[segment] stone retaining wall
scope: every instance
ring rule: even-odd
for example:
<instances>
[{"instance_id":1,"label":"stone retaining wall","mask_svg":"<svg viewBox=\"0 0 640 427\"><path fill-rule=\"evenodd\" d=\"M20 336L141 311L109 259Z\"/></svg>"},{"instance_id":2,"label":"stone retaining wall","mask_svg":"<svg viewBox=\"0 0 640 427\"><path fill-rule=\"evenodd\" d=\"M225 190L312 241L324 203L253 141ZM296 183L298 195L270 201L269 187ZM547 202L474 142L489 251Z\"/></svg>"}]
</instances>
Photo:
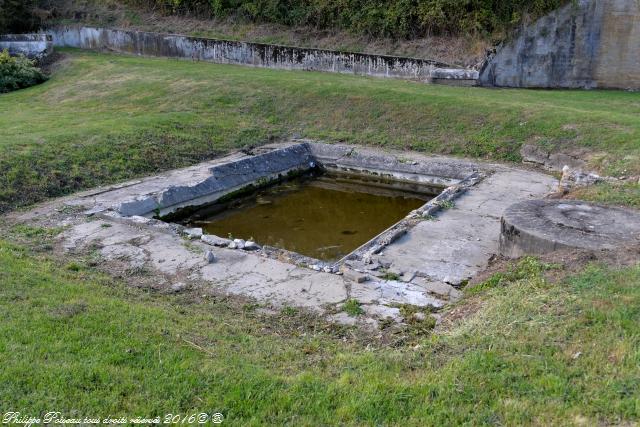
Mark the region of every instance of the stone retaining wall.
<instances>
[{"instance_id":1,"label":"stone retaining wall","mask_svg":"<svg viewBox=\"0 0 640 427\"><path fill-rule=\"evenodd\" d=\"M479 83L484 86L546 88L599 88L640 89L640 3L636 0L575 0L531 25L524 27L499 49L496 55L486 63L480 74Z\"/></svg>"},{"instance_id":2,"label":"stone retaining wall","mask_svg":"<svg viewBox=\"0 0 640 427\"><path fill-rule=\"evenodd\" d=\"M32 59L41 59L49 55L53 50L53 43L51 35L41 34L9 34L7 35L0 35L0 51L7 49L11 55L17 55L21 54Z\"/></svg>"},{"instance_id":3,"label":"stone retaining wall","mask_svg":"<svg viewBox=\"0 0 640 427\"><path fill-rule=\"evenodd\" d=\"M191 37L186 36L111 29L82 27L64 27L47 30L53 37L55 46L89 49L103 49L139 55L182 58L226 64L235 64L278 69L320 71L418 80L428 82L459 82L464 85L474 83L478 76L478 71L452 68L446 64L431 60L344 52L222 40Z\"/></svg>"}]
</instances>

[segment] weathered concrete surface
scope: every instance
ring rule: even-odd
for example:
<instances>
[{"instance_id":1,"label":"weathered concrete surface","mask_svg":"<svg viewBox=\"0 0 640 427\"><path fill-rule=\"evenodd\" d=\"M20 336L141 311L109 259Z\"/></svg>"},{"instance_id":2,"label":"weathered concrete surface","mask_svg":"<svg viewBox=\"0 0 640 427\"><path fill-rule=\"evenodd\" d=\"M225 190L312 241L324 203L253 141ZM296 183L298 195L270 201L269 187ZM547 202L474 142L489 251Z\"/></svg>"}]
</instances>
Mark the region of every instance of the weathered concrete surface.
<instances>
[{"instance_id":1,"label":"weathered concrete surface","mask_svg":"<svg viewBox=\"0 0 640 427\"><path fill-rule=\"evenodd\" d=\"M273 180L281 178L293 173L299 173L307 170L312 166L313 160L306 145L301 143L255 156L251 156L235 161L216 165L209 170L210 176L195 184L173 185L151 198L144 198L121 204L118 211L124 216L141 215L148 215L154 211L161 216L183 207L207 203L244 188L249 185L263 185ZM153 209L147 208L155 203Z\"/></svg>"},{"instance_id":2,"label":"weathered concrete surface","mask_svg":"<svg viewBox=\"0 0 640 427\"><path fill-rule=\"evenodd\" d=\"M640 3L635 0L577 0L542 18L533 24L522 28L512 39L499 48L497 54L487 62L481 71L479 83L485 86L553 88L603 88L640 89Z\"/></svg>"},{"instance_id":3,"label":"weathered concrete surface","mask_svg":"<svg viewBox=\"0 0 640 427\"><path fill-rule=\"evenodd\" d=\"M409 153L396 153L358 147L318 145L307 141L260 148L252 155L238 153L206 163L156 176L82 193L42 205L27 213L15 214L15 221L43 226L65 226L66 230L57 238L60 249L70 254L92 252L99 253L108 269L143 271L152 277L154 282L170 291L175 284L204 293L220 293L251 298L274 307L295 306L330 314L332 319L348 323L352 321L335 314L346 300L353 298L362 303L366 316L357 321L367 323L389 315L402 322L398 305L414 305L430 313L461 297L454 286L481 270L498 248L500 217L505 207L514 201L540 197L556 185L554 179L544 175L488 164ZM196 238L198 231L140 216L125 216L120 209L123 200L157 199L169 189L180 187L193 188L212 178L212 171L225 169L232 175L247 173L241 165L252 165L255 159L273 159L279 165L291 166L273 151L301 154L303 161L327 161L336 167L351 168L366 165L381 173L390 173L418 183L456 183L468 173L481 172L489 176L461 196L455 208L442 210L436 221L426 220L407 230L406 235L386 248L373 265L358 261L347 266L355 271L362 269L369 280L359 283L353 274L335 274L302 267L283 258L274 258L265 249L248 252L219 245L221 239ZM397 280L387 280L385 272L400 274Z\"/></svg>"},{"instance_id":4,"label":"weathered concrete surface","mask_svg":"<svg viewBox=\"0 0 640 427\"><path fill-rule=\"evenodd\" d=\"M11 55L23 55L31 59L42 59L53 53L53 40L50 35L42 34L9 34L5 35L0 35L0 51L8 50Z\"/></svg>"},{"instance_id":5,"label":"weathered concrete surface","mask_svg":"<svg viewBox=\"0 0 640 427\"><path fill-rule=\"evenodd\" d=\"M333 51L223 40L200 38L184 36L113 29L82 27L49 28L46 32L52 35L55 45L88 49L106 49L113 51L139 55L172 57L226 64L248 65L258 67L294 70L320 71L428 81L460 81L464 85L474 84L478 77L478 72L474 70L452 69L446 64L431 60Z\"/></svg>"},{"instance_id":6,"label":"weathered concrete surface","mask_svg":"<svg viewBox=\"0 0 640 427\"><path fill-rule=\"evenodd\" d=\"M469 162L443 158L422 156L420 161L408 161L401 157L386 155L372 149L341 145L316 144L309 141L301 140L291 144L275 145L261 149L254 155L238 153L213 161L140 180L133 181L105 189L99 189L86 193L91 202L90 214L112 210L125 217L164 215L183 207L203 204L214 201L249 185L256 185L290 173L305 170L319 163L336 170L357 172L368 171L413 185L432 188L435 195L445 187L456 183L478 170L478 166Z\"/></svg>"},{"instance_id":7,"label":"weathered concrete surface","mask_svg":"<svg viewBox=\"0 0 640 427\"><path fill-rule=\"evenodd\" d=\"M403 275L408 280L424 287L429 287L431 282L459 285L486 268L491 255L499 252L499 247L500 219L506 209L516 200L526 200L541 197L553 191L557 183L555 179L547 175L507 168L497 168L495 173L456 200L455 206L442 212L436 219L421 222L406 235L384 250L375 260L384 265L388 265L389 270Z\"/></svg>"},{"instance_id":8,"label":"weathered concrete surface","mask_svg":"<svg viewBox=\"0 0 640 427\"><path fill-rule=\"evenodd\" d=\"M529 254L543 254L566 248L576 248L593 250L614 249L629 244L640 244L640 212L627 209L601 206L580 201L550 200L533 200L516 203L505 211L502 221L500 240L500 250L503 255L510 257L518 257Z\"/></svg>"},{"instance_id":9,"label":"weathered concrete surface","mask_svg":"<svg viewBox=\"0 0 640 427\"><path fill-rule=\"evenodd\" d=\"M458 183L481 168L476 163L441 157L418 156L411 154L404 156L397 154L387 154L375 149L350 145L334 144L317 144L307 141L310 152L315 159L327 167L345 171L376 173L383 177L389 177L397 180L414 182L423 185L431 185L435 187L446 187Z\"/></svg>"}]
</instances>

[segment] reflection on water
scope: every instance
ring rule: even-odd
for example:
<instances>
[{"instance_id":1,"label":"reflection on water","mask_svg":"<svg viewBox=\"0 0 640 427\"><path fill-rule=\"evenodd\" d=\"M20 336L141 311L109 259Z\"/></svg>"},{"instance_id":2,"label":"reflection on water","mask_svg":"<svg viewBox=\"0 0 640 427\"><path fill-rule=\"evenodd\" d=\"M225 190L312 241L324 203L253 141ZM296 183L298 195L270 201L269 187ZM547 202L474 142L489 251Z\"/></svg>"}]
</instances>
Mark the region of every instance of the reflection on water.
<instances>
[{"instance_id":1,"label":"reflection on water","mask_svg":"<svg viewBox=\"0 0 640 427\"><path fill-rule=\"evenodd\" d=\"M190 226L202 227L206 233L226 237L230 235L234 238L253 239L261 245L268 245L285 249L318 259L330 261L340 259L406 216L409 212L423 205L431 196L401 193L388 189L363 186L361 181L351 183L349 179L337 180L327 176L313 179L302 178L282 183L257 191L253 195L234 201L223 206L217 205L207 207L183 222Z\"/></svg>"}]
</instances>

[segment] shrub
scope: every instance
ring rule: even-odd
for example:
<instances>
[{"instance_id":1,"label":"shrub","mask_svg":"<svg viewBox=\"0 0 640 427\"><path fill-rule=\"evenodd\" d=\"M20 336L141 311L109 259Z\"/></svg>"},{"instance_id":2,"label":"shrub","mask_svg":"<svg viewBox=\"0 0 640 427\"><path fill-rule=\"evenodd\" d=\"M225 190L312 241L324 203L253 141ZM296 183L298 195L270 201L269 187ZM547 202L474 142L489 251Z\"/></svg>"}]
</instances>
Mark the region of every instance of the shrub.
<instances>
[{"instance_id":1,"label":"shrub","mask_svg":"<svg viewBox=\"0 0 640 427\"><path fill-rule=\"evenodd\" d=\"M0 55L0 93L3 93L28 87L44 82L46 77L36 65L35 62L23 56L11 57L6 49Z\"/></svg>"},{"instance_id":2,"label":"shrub","mask_svg":"<svg viewBox=\"0 0 640 427\"><path fill-rule=\"evenodd\" d=\"M503 31L516 24L525 16L537 17L554 9L570 0L125 0L131 4L148 7L170 14L189 14L210 17L226 17L231 15L258 22L268 22L291 26L310 26L321 29L339 28L360 34L401 38L411 38L429 34L490 34Z\"/></svg>"}]
</instances>

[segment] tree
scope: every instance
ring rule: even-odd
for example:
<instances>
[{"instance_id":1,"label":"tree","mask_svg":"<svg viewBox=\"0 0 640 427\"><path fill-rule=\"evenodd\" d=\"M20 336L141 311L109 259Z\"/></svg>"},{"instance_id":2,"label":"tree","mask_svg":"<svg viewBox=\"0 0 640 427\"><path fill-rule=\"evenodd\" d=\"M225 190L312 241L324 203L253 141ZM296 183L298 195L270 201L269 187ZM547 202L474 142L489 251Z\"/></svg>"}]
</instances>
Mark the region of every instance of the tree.
<instances>
[{"instance_id":1,"label":"tree","mask_svg":"<svg viewBox=\"0 0 640 427\"><path fill-rule=\"evenodd\" d=\"M0 34L15 33L22 33L36 30L40 24L40 21L36 14L34 13L37 5L37 0L0 0Z\"/></svg>"}]
</instances>

